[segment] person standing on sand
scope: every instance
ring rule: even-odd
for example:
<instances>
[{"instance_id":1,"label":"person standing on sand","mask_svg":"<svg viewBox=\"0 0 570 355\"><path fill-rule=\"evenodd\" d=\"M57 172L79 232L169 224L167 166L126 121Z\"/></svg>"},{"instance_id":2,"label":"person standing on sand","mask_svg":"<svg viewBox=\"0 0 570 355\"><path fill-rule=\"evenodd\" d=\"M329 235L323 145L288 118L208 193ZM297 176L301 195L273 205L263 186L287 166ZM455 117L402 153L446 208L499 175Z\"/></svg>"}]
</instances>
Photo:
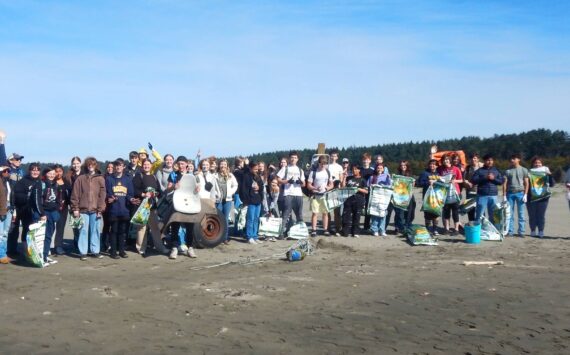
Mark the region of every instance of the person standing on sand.
<instances>
[{"instance_id":1,"label":"person standing on sand","mask_svg":"<svg viewBox=\"0 0 570 355\"><path fill-rule=\"evenodd\" d=\"M371 155L366 152L361 156L361 161L360 172L361 176L364 181L367 181L370 176L374 173L374 169L371 165ZM371 216L365 211L364 225L364 229L365 233L370 233L370 222ZM383 158L380 154L377 158L377 163L383 163ZM364 195L366 198L365 205L368 205L369 194ZM389 216L390 212L388 212L387 219L389 223Z\"/></svg>"},{"instance_id":2,"label":"person standing on sand","mask_svg":"<svg viewBox=\"0 0 570 355\"><path fill-rule=\"evenodd\" d=\"M43 170L42 192L41 207L34 219L41 219L46 221L46 227L43 253L44 261L47 265L57 263L57 261L49 258L49 255L52 238L56 228L56 224L60 217L60 210L62 205L63 195L63 190L56 180L56 173L54 167L50 167Z\"/></svg>"},{"instance_id":3,"label":"person standing on sand","mask_svg":"<svg viewBox=\"0 0 570 355\"><path fill-rule=\"evenodd\" d=\"M531 233L531 237L537 237L541 238L544 237L545 221L546 209L547 209L550 197L545 198L537 201L532 201L530 198L530 190L527 199L531 201L527 205L527 209L529 217L529 222ZM541 157L536 156L531 159L532 167L529 172L545 173L548 177L548 183L550 187L554 186L554 181L550 169L544 165Z\"/></svg>"},{"instance_id":4,"label":"person standing on sand","mask_svg":"<svg viewBox=\"0 0 570 355\"><path fill-rule=\"evenodd\" d=\"M451 182L451 187L454 188L459 196L461 191L459 185L464 181L460 169L457 167L452 165L452 159L450 155L445 155L440 159L441 165L437 169L438 174L441 178L447 175L452 175ZM458 209L460 201L458 201L451 203L446 203L443 209L444 233L447 234L456 235L459 231L459 216ZM453 217L454 225L454 230L450 232L450 223L451 217Z\"/></svg>"},{"instance_id":5,"label":"person standing on sand","mask_svg":"<svg viewBox=\"0 0 570 355\"><path fill-rule=\"evenodd\" d=\"M352 169L352 175L346 179L343 187L356 187L357 191L355 195L350 196L344 203L343 216L343 233L344 237L351 237L358 238L360 230L359 225L362 210L366 203L366 197L368 194L368 188L367 181L361 175L359 166L353 164Z\"/></svg>"},{"instance_id":6,"label":"person standing on sand","mask_svg":"<svg viewBox=\"0 0 570 355\"><path fill-rule=\"evenodd\" d=\"M249 244L260 244L261 242L258 238L258 230L262 199L263 182L259 174L259 164L252 160L249 164L249 170L244 174L243 179L242 201L244 205L248 207L246 215L246 237Z\"/></svg>"},{"instance_id":7,"label":"person standing on sand","mask_svg":"<svg viewBox=\"0 0 570 355\"><path fill-rule=\"evenodd\" d=\"M238 188L238 184L236 179L232 173L230 172L227 160L224 159L220 161L217 176L217 184L220 191L220 195L218 201L216 201L216 208L225 215L226 224L225 237L223 243L228 244L230 240L229 237L229 218L233 203L233 197Z\"/></svg>"},{"instance_id":8,"label":"person standing on sand","mask_svg":"<svg viewBox=\"0 0 570 355\"><path fill-rule=\"evenodd\" d=\"M476 171L471 179L471 183L477 185L477 189L476 220L478 221L485 211L486 209L490 220L492 218L495 206L498 199L498 187L504 183L504 178L496 167L494 167L494 157L490 154L488 154L483 157L484 162L484 166Z\"/></svg>"},{"instance_id":9,"label":"person standing on sand","mask_svg":"<svg viewBox=\"0 0 570 355\"><path fill-rule=\"evenodd\" d=\"M566 170L565 179L567 180L565 180L567 191L567 198L569 205L569 209L570 207L570 168L568 168L567 172Z\"/></svg>"},{"instance_id":10,"label":"person standing on sand","mask_svg":"<svg viewBox=\"0 0 570 355\"><path fill-rule=\"evenodd\" d=\"M433 159L430 159L427 166L426 170L422 172L417 181L415 186L422 187L422 199L425 198L425 195L430 186L432 186L434 182L438 181L439 177L437 170L437 160ZM438 220L438 216L429 212L424 212L425 225L428 230L435 236L439 235L437 230Z\"/></svg>"},{"instance_id":11,"label":"person standing on sand","mask_svg":"<svg viewBox=\"0 0 570 355\"><path fill-rule=\"evenodd\" d=\"M313 194L310 199L311 203L311 209L312 215L311 220L312 226L311 237L317 237L317 223L318 215L322 214L322 222L325 236L330 236L330 233L328 229L329 219L329 215L326 209L324 194L333 188L333 177L327 166L326 156L320 156L318 160L318 167L311 171L308 177L308 188Z\"/></svg>"},{"instance_id":12,"label":"person standing on sand","mask_svg":"<svg viewBox=\"0 0 570 355\"><path fill-rule=\"evenodd\" d=\"M378 185L391 186L392 182L389 174L385 173L384 167L381 163L376 165L374 174L369 177L367 181L367 186ZM376 237L380 235L384 237L386 236L386 216L381 216L371 215L371 230L374 236Z\"/></svg>"},{"instance_id":13,"label":"person standing on sand","mask_svg":"<svg viewBox=\"0 0 570 355\"><path fill-rule=\"evenodd\" d=\"M331 160L328 166L331 176L333 180L333 187L336 188L340 187L343 175L343 167L338 163L339 155L338 150L332 150L330 153L330 158ZM330 223L331 227L329 228L331 233L335 234L340 232L342 228L342 220L339 206L333 210L334 220L334 230L332 227L332 223ZM331 219L329 215L329 220Z\"/></svg>"},{"instance_id":14,"label":"person standing on sand","mask_svg":"<svg viewBox=\"0 0 570 355\"><path fill-rule=\"evenodd\" d=\"M294 211L297 223L303 222L303 217L302 213L303 209L303 197L302 186L305 185L305 175L302 169L297 166L299 156L296 151L289 152L289 164L281 169L277 174L280 184L284 186L284 193L283 232L288 234L289 228L293 225L291 215ZM278 239L284 239L283 234Z\"/></svg>"},{"instance_id":15,"label":"person standing on sand","mask_svg":"<svg viewBox=\"0 0 570 355\"><path fill-rule=\"evenodd\" d=\"M472 183L471 184L471 179L474 174L477 170L484 165L479 161L479 153L473 153L470 158L471 162L465 169L464 180L463 184L465 188L466 192L466 199L470 199L472 198L476 200L477 194L477 185ZM476 208L472 208L468 213L468 221L475 221Z\"/></svg>"},{"instance_id":16,"label":"person standing on sand","mask_svg":"<svg viewBox=\"0 0 570 355\"><path fill-rule=\"evenodd\" d=\"M167 254L168 252L162 241L160 230L158 223L158 216L156 212L156 199L161 195L160 185L158 180L152 172L152 165L149 160L145 160L142 165L142 172L136 175L132 180L134 189L133 198L137 198L142 201L147 197L151 205L150 212L147 225L139 226L140 225L133 226L137 233L137 237L135 246L140 255L146 257L147 241L147 226L149 227L155 249L162 254Z\"/></svg>"},{"instance_id":17,"label":"person standing on sand","mask_svg":"<svg viewBox=\"0 0 570 355\"><path fill-rule=\"evenodd\" d=\"M166 154L164 157L164 162L160 168L155 172L155 175L158 180L160 185L161 191L166 191L168 184L168 178L174 169L174 158L172 154Z\"/></svg>"},{"instance_id":18,"label":"person standing on sand","mask_svg":"<svg viewBox=\"0 0 570 355\"><path fill-rule=\"evenodd\" d=\"M82 173L76 180L73 186L71 198L71 210L75 218L81 217L83 221L83 225L79 229L79 235L78 246L80 254L80 260L85 261L90 250L94 258L103 258L100 254L100 227L102 215L106 207L105 202L106 192L105 181L101 173L98 168L97 160L93 157L87 157L82 168Z\"/></svg>"},{"instance_id":19,"label":"person standing on sand","mask_svg":"<svg viewBox=\"0 0 570 355\"><path fill-rule=\"evenodd\" d=\"M124 175L125 165L123 159L119 158L113 162L114 168L114 174L107 176L105 181L106 189L107 208L109 217L110 228L109 233L110 257L114 259L124 258L128 257L125 251L125 243L130 221L129 215L130 215L128 206L133 197L134 191L134 187L131 179Z\"/></svg>"},{"instance_id":20,"label":"person standing on sand","mask_svg":"<svg viewBox=\"0 0 570 355\"><path fill-rule=\"evenodd\" d=\"M20 220L22 225L21 241L24 242L30 226L33 222L38 222L42 214L42 183L40 177L40 167L38 163L31 163L28 168L28 174L15 184L14 189L14 197L17 219L12 223L19 223ZM10 234L8 238L8 254L17 254L18 235L13 236ZM17 229L14 224L12 229Z\"/></svg>"},{"instance_id":21,"label":"person standing on sand","mask_svg":"<svg viewBox=\"0 0 570 355\"><path fill-rule=\"evenodd\" d=\"M524 206L527 202L527 195L529 191L529 182L528 169L520 165L521 158L521 154L513 154L510 158L511 167L505 173L505 181L503 185L503 201L508 201L511 213L508 233L509 237L514 235L514 216L515 206L516 204L518 215L518 230L517 235L524 238L525 226Z\"/></svg>"},{"instance_id":22,"label":"person standing on sand","mask_svg":"<svg viewBox=\"0 0 570 355\"><path fill-rule=\"evenodd\" d=\"M176 259L179 251L186 254L189 258L196 258L197 256L193 248L193 244L192 225L187 223L182 224L182 223L175 222L170 224L171 248L169 258L173 260ZM192 179L196 179L194 175L188 170L189 162L185 156L178 156L175 163L178 165L178 170L171 173L168 179L168 183L167 192L169 193L179 188L179 182L184 175L190 175ZM194 193L199 195L200 190L200 186L196 181L196 188ZM183 225L184 229L184 232L181 231Z\"/></svg>"},{"instance_id":23,"label":"person standing on sand","mask_svg":"<svg viewBox=\"0 0 570 355\"><path fill-rule=\"evenodd\" d=\"M412 194L408 207L406 210L395 208L395 217L396 233L404 233L414 219L415 217L415 213L416 203L414 195ZM406 160L400 161L399 166L397 170L397 174L403 176L412 177L411 164Z\"/></svg>"},{"instance_id":24,"label":"person standing on sand","mask_svg":"<svg viewBox=\"0 0 570 355\"><path fill-rule=\"evenodd\" d=\"M0 166L0 264L8 264L12 260L7 255L7 246L8 232L9 232L12 220L12 188L9 181L9 166Z\"/></svg>"}]
</instances>

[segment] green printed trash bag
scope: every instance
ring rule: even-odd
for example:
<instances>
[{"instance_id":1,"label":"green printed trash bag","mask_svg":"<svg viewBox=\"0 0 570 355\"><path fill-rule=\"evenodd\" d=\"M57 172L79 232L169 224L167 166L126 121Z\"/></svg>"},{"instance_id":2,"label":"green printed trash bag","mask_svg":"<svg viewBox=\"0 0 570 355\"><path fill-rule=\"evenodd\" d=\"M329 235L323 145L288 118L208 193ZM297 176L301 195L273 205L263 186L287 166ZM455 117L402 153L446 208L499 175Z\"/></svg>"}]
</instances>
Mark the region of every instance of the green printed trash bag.
<instances>
[{"instance_id":1,"label":"green printed trash bag","mask_svg":"<svg viewBox=\"0 0 570 355\"><path fill-rule=\"evenodd\" d=\"M246 226L246 222L247 206L242 204L238 209L237 214L236 221L237 219L236 226L237 230L240 231L244 230Z\"/></svg>"},{"instance_id":2,"label":"green printed trash bag","mask_svg":"<svg viewBox=\"0 0 570 355\"><path fill-rule=\"evenodd\" d=\"M481 226L481 232L480 239L486 241L501 241L503 240L503 236L499 231L485 216L481 216L480 220Z\"/></svg>"},{"instance_id":3,"label":"green printed trash bag","mask_svg":"<svg viewBox=\"0 0 570 355\"><path fill-rule=\"evenodd\" d=\"M447 184L439 182L435 182L433 185L428 188L424 197L422 205L422 211L430 213L437 216L441 216L443 208L445 204L446 199L448 190Z\"/></svg>"},{"instance_id":4,"label":"green printed trash bag","mask_svg":"<svg viewBox=\"0 0 570 355\"><path fill-rule=\"evenodd\" d=\"M288 239L296 239L294 240L304 239L308 238L309 234L309 230L305 223L303 222L298 222L291 227L287 235Z\"/></svg>"},{"instance_id":5,"label":"green printed trash bag","mask_svg":"<svg viewBox=\"0 0 570 355\"><path fill-rule=\"evenodd\" d=\"M386 216L387 210L393 194L393 190L391 186L377 185L372 185L369 192L370 196L368 201L367 210L367 214L382 217Z\"/></svg>"},{"instance_id":6,"label":"green printed trash bag","mask_svg":"<svg viewBox=\"0 0 570 355\"><path fill-rule=\"evenodd\" d=\"M272 217L260 217L260 223L258 231L258 235L262 236L271 237L277 237L281 234L282 228L282 218Z\"/></svg>"},{"instance_id":7,"label":"green printed trash bag","mask_svg":"<svg viewBox=\"0 0 570 355\"><path fill-rule=\"evenodd\" d=\"M392 182L393 191L392 200L393 206L396 208L407 210L413 195L413 188L415 183L415 179L410 177L403 176L397 175L393 175Z\"/></svg>"},{"instance_id":8,"label":"green printed trash bag","mask_svg":"<svg viewBox=\"0 0 570 355\"><path fill-rule=\"evenodd\" d=\"M510 225L511 209L508 201L504 201L496 204L493 213L493 224L499 232L503 237L507 235Z\"/></svg>"},{"instance_id":9,"label":"green printed trash bag","mask_svg":"<svg viewBox=\"0 0 570 355\"><path fill-rule=\"evenodd\" d=\"M150 200L149 198L145 198L141 203L133 216L131 220L131 223L135 225L144 226L148 223L148 221L150 214L151 205Z\"/></svg>"},{"instance_id":10,"label":"green printed trash bag","mask_svg":"<svg viewBox=\"0 0 570 355\"><path fill-rule=\"evenodd\" d=\"M343 205L346 200L357 192L358 188L354 187L348 187L344 188L334 189L325 193L324 196L324 201L327 212L329 212L342 205Z\"/></svg>"},{"instance_id":11,"label":"green printed trash bag","mask_svg":"<svg viewBox=\"0 0 570 355\"><path fill-rule=\"evenodd\" d=\"M43 252L45 235L46 225L47 224L43 221L30 225L29 230L26 236L26 243L25 258L28 262L34 266L42 268L45 266L44 261Z\"/></svg>"},{"instance_id":12,"label":"green printed trash bag","mask_svg":"<svg viewBox=\"0 0 570 355\"><path fill-rule=\"evenodd\" d=\"M530 194L531 192L530 202L538 201L550 197L551 195L550 187L548 182L549 178L545 172L535 172L529 171L530 189Z\"/></svg>"},{"instance_id":13,"label":"green printed trash bag","mask_svg":"<svg viewBox=\"0 0 570 355\"><path fill-rule=\"evenodd\" d=\"M80 229L83 225L83 219L81 216L81 215L77 217L74 217L73 214L70 214L69 222L68 223L71 228L76 229Z\"/></svg>"},{"instance_id":14,"label":"green printed trash bag","mask_svg":"<svg viewBox=\"0 0 570 355\"><path fill-rule=\"evenodd\" d=\"M406 233L408 241L413 245L425 245L434 246L438 245L436 238L432 237L428 230L425 226L416 224L412 224L407 228Z\"/></svg>"},{"instance_id":15,"label":"green printed trash bag","mask_svg":"<svg viewBox=\"0 0 570 355\"><path fill-rule=\"evenodd\" d=\"M463 215L467 214L468 213L476 207L476 198L468 198L470 199L466 199L463 203L460 204L459 209L459 213Z\"/></svg>"}]
</instances>

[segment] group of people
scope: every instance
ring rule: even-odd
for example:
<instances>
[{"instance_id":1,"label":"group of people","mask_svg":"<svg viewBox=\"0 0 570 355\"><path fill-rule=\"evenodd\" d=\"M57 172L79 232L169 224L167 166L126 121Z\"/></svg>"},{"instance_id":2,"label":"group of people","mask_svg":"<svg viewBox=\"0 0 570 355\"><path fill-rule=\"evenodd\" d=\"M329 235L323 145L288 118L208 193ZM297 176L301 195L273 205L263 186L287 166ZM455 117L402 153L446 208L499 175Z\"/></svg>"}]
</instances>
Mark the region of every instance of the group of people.
<instances>
[{"instance_id":1,"label":"group of people","mask_svg":"<svg viewBox=\"0 0 570 355\"><path fill-rule=\"evenodd\" d=\"M305 197L310 195L311 237L318 234L357 237L364 233L386 237L386 227L393 214L396 233L403 233L413 221L416 202L412 197L407 209L395 208L391 203L383 216L369 215L366 211L371 185L392 185L392 176L381 155L376 155L373 163L369 153L362 154L360 161L351 163L347 158L340 160L338 150L321 156L304 170L299 164L299 154L293 151L274 165L236 157L231 168L227 160L211 158L191 160L184 156L160 155L149 142L151 159L146 148L130 152L128 161L118 158L101 170L97 159L72 157L68 171L58 164L42 169L38 163L30 163L26 173L20 168L24 156L14 153L7 157L3 139L0 143L0 262L6 263L18 255L18 236L23 242L31 224L45 220L44 262L48 265L58 262L51 257L53 240L53 255L64 255L64 229L68 222L73 227L74 247L82 261L88 257L101 258L104 251L113 259L127 258L126 245L132 234L136 252L145 257L151 248L174 259L181 253L193 258L197 256L193 246L192 231L175 222L166 230L161 230L157 206L161 199L176 190L184 174L193 174L196 179L196 193L216 206L229 224L238 206L247 206L244 230L226 228L223 243L230 243L230 234L244 236L249 244L261 243L258 230L261 216L281 217L284 227L278 239L285 238L294 222L303 222L303 205ZM478 154L472 154L468 164L463 164L457 155L447 154L438 159L430 159L425 170L420 173L415 183L424 193L444 176L451 176L451 185L459 196L476 199L476 209L468 214L469 221L477 220L486 212L492 214L501 192L513 211L518 208L518 227L516 235L525 235L525 205L529 217L530 235L540 237L544 235L547 199L531 202L529 198L529 170L521 165L521 155L514 154L510 159L511 167L502 173L495 167L493 155L485 155L481 160ZM424 212L425 224L432 234L457 234L460 227L459 200L444 205L442 228L438 224L439 216ZM357 191L336 209L327 210L324 197L331 189L351 187ZM146 225L131 224L131 219L143 200L152 204ZM539 157L533 157L530 170L546 173L553 185L550 171ZM400 161L395 175L414 177L408 161ZM515 225L511 222L509 233L515 235ZM322 220L322 229L318 229L318 218ZM364 210L363 229L359 228Z\"/></svg>"}]
</instances>

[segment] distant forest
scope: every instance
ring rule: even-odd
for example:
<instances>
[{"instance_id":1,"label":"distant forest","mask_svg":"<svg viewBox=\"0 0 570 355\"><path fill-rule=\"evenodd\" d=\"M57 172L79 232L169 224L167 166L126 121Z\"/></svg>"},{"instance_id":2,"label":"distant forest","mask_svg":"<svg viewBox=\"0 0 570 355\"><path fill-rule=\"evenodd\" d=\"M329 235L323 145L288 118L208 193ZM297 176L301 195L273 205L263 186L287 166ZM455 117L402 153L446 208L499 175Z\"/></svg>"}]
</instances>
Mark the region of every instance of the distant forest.
<instances>
[{"instance_id":1,"label":"distant forest","mask_svg":"<svg viewBox=\"0 0 570 355\"><path fill-rule=\"evenodd\" d=\"M496 158L496 165L502 169L508 168L508 161L510 156L515 153L521 153L523 157L523 165L530 167L530 159L535 156L540 156L553 173L555 180L559 182L570 164L570 137L568 132L559 130L553 131L546 129L538 129L516 134L503 134L485 138L470 136L457 139L450 139L435 141L407 142L361 147L354 146L345 148L333 147L326 147L327 154L334 149L338 149L340 158L347 158L353 163L360 162L361 155L366 152L372 155L382 154L391 172L394 172L401 160L408 160L411 164L415 176L425 169L431 146L435 144L441 150L463 150L467 156L475 152L482 156L491 152ZM271 163L279 162L280 157L287 156L290 151L277 151L273 152L256 154L249 159ZM310 161L311 157L316 151L317 141L314 149L297 150L303 164Z\"/></svg>"},{"instance_id":2,"label":"distant forest","mask_svg":"<svg viewBox=\"0 0 570 355\"><path fill-rule=\"evenodd\" d=\"M413 175L418 176L424 170L428 159L431 146L435 144L441 150L463 150L467 156L475 152L482 156L491 152L495 157L497 167L501 169L507 169L509 157L515 153L521 153L523 157L523 165L529 167L531 157L540 156L543 160L544 164L550 168L556 181L561 182L567 169L570 165L570 137L567 132L559 130L538 129L516 134L503 134L485 138L470 136L457 139L449 139L437 141L407 142L386 144L382 145L340 148L336 147L326 147L327 154L334 149L338 149L340 158L348 158L351 163L359 163L363 153L367 152L373 155L382 154L387 165L391 172L395 172L400 161L407 160L411 163ZM277 164L280 158L288 156L289 151L277 151L265 153L255 154L249 157L250 160L261 161L268 163ZM316 147L319 142L315 142L315 148L298 150L300 162L303 166L308 163L316 152ZM234 157L228 157L228 162L233 163ZM23 168L27 170L27 164L23 164ZM101 163L101 170L105 166Z\"/></svg>"}]
</instances>

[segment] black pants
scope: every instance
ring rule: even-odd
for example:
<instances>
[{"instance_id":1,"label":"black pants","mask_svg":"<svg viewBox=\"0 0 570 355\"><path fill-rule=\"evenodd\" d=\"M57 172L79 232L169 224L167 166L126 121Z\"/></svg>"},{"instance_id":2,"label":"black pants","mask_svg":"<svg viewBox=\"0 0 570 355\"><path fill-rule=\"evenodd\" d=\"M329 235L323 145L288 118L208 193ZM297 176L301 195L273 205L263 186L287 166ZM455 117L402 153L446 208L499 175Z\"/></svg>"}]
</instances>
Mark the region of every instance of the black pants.
<instances>
[{"instance_id":1,"label":"black pants","mask_svg":"<svg viewBox=\"0 0 570 355\"><path fill-rule=\"evenodd\" d=\"M364 206L366 201L363 195L353 195L345 201L344 205L343 216L343 232L344 236L348 236L350 234L359 234L360 230L359 225L361 214L362 209Z\"/></svg>"},{"instance_id":2,"label":"black pants","mask_svg":"<svg viewBox=\"0 0 570 355\"><path fill-rule=\"evenodd\" d=\"M182 224L182 223L175 222L170 224L171 247L176 248L180 246L179 231L181 226L184 225L186 229L186 233L185 240L186 244L191 247L193 246L193 224L187 223Z\"/></svg>"},{"instance_id":3,"label":"black pants","mask_svg":"<svg viewBox=\"0 0 570 355\"><path fill-rule=\"evenodd\" d=\"M101 242L100 247L101 251L106 251L110 245L110 235L111 223L110 217L108 211L103 212L103 228L101 234Z\"/></svg>"},{"instance_id":4,"label":"black pants","mask_svg":"<svg viewBox=\"0 0 570 355\"><path fill-rule=\"evenodd\" d=\"M16 209L16 219L14 223L12 223L12 227L8 235L7 246L7 254L17 254L18 252L17 248L18 244L18 238L20 222L22 225L22 229L20 238L23 243L26 239L26 236L29 230L29 227L32 223L32 216L31 212L26 209Z\"/></svg>"},{"instance_id":5,"label":"black pants","mask_svg":"<svg viewBox=\"0 0 570 355\"><path fill-rule=\"evenodd\" d=\"M459 203L455 203L451 204L446 204L443 209L443 217L444 219L448 219L452 216L455 223L459 222L459 215L458 211Z\"/></svg>"},{"instance_id":6,"label":"black pants","mask_svg":"<svg viewBox=\"0 0 570 355\"><path fill-rule=\"evenodd\" d=\"M365 214L364 223L364 230L369 230L370 228L370 224L371 216L367 213ZM367 194L365 198L364 203L367 207L368 206L370 195L371 194ZM384 225L388 226L389 217L388 219L387 217L386 224ZM344 223L344 216L343 218L343 225ZM391 202L390 205L391 207Z\"/></svg>"},{"instance_id":7,"label":"black pants","mask_svg":"<svg viewBox=\"0 0 570 355\"><path fill-rule=\"evenodd\" d=\"M109 242L111 250L110 253L111 256L117 255L117 249L119 254L125 254L125 243L130 221L129 217L109 217Z\"/></svg>"}]
</instances>

